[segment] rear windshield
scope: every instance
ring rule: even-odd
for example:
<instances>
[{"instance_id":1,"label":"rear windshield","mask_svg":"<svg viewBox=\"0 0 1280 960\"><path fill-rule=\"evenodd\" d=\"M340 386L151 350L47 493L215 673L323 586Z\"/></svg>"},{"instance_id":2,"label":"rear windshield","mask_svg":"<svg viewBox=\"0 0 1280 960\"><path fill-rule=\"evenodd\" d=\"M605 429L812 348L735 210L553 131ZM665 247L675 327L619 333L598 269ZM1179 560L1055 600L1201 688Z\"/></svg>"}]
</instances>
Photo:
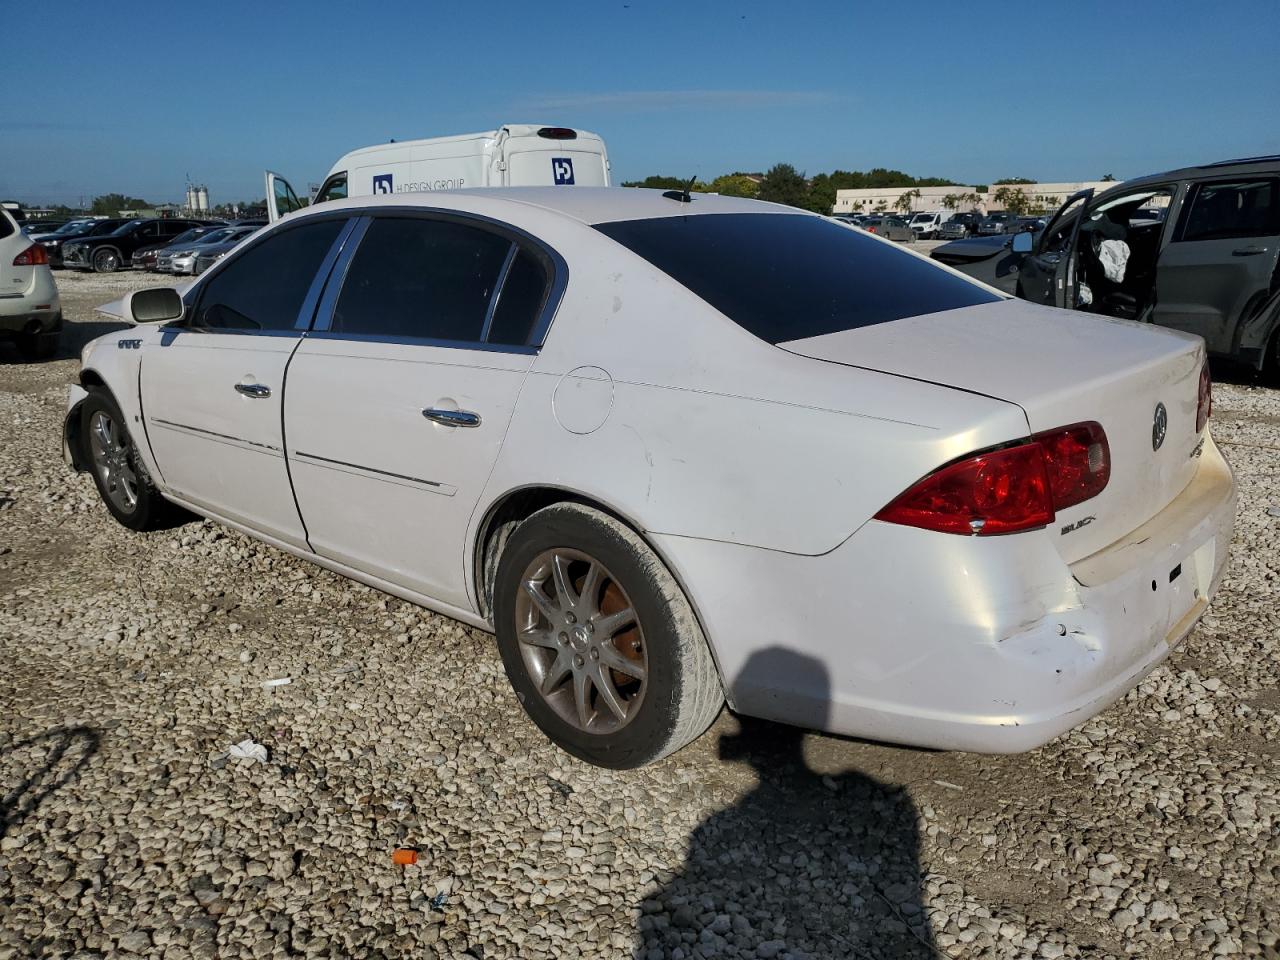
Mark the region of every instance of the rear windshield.
<instances>
[{"instance_id":1,"label":"rear windshield","mask_svg":"<svg viewBox=\"0 0 1280 960\"><path fill-rule=\"evenodd\" d=\"M1000 300L977 285L877 239L819 217L788 214L711 214L602 223L595 228L662 270L753 335L774 344Z\"/></svg>"}]
</instances>

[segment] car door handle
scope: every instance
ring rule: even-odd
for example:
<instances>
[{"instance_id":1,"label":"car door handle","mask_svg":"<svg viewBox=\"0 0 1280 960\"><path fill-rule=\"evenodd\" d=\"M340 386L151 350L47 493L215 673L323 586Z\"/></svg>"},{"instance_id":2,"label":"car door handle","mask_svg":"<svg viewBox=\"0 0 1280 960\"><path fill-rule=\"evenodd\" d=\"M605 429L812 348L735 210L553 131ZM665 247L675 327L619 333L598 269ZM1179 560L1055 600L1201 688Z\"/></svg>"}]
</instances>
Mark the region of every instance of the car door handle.
<instances>
[{"instance_id":1,"label":"car door handle","mask_svg":"<svg viewBox=\"0 0 1280 960\"><path fill-rule=\"evenodd\" d=\"M475 428L481 424L481 418L478 414L469 411L432 408L427 408L422 411L423 416L427 419L446 426Z\"/></svg>"},{"instance_id":2,"label":"car door handle","mask_svg":"<svg viewBox=\"0 0 1280 960\"><path fill-rule=\"evenodd\" d=\"M251 398L267 398L271 396L271 388L265 385L256 383L238 383L233 387L238 393Z\"/></svg>"},{"instance_id":3,"label":"car door handle","mask_svg":"<svg viewBox=\"0 0 1280 960\"><path fill-rule=\"evenodd\" d=\"M1267 247L1262 247L1253 246L1249 247L1237 248L1232 251L1232 256L1241 257L1259 255L1267 252Z\"/></svg>"}]
</instances>

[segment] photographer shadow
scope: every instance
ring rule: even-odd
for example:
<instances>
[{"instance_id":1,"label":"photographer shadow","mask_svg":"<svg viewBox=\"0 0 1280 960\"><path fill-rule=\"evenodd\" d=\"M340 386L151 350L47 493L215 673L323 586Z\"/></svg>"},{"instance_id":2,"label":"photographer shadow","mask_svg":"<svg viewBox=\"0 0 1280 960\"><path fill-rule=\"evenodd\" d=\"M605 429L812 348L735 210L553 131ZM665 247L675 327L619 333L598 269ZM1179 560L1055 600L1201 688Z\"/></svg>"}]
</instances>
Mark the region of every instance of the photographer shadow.
<instances>
[{"instance_id":1,"label":"photographer shadow","mask_svg":"<svg viewBox=\"0 0 1280 960\"><path fill-rule=\"evenodd\" d=\"M898 960L934 960L938 956L924 909L918 853L917 810L905 790L855 771L824 777L809 767L804 752L805 731L795 727L738 717L739 733L722 735L719 745L721 759L751 765L758 784L733 806L709 817L691 835L685 863L677 876L643 902L636 957L645 960L739 956L786 960L883 957ZM829 678L821 662L779 647L753 655L740 678L768 686L781 677L792 690L802 691L811 710L826 710ZM804 717L818 727L822 718Z\"/></svg>"}]
</instances>

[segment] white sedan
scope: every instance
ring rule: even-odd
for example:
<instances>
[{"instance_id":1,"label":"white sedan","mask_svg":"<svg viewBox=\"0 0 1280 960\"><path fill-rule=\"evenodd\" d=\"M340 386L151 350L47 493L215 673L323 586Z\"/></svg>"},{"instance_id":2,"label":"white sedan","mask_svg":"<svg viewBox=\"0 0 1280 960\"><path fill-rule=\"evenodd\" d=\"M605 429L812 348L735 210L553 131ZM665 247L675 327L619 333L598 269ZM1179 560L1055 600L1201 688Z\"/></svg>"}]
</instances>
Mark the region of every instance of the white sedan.
<instances>
[{"instance_id":1,"label":"white sedan","mask_svg":"<svg viewBox=\"0 0 1280 960\"><path fill-rule=\"evenodd\" d=\"M643 190L527 188L357 198L298 212L256 235L187 289L136 291L122 305L134 327L88 345L64 430L68 459L93 475L109 511L139 531L162 522L174 504L232 526L290 553L495 634L509 677L527 714L557 745L594 764L631 768L669 754L704 732L721 708L859 737L941 748L1006 753L1034 748L1107 707L1170 653L1201 617L1226 567L1235 504L1234 478L1209 434L1210 382L1199 337L1020 302L883 240L794 209L730 198Z\"/></svg>"}]
</instances>

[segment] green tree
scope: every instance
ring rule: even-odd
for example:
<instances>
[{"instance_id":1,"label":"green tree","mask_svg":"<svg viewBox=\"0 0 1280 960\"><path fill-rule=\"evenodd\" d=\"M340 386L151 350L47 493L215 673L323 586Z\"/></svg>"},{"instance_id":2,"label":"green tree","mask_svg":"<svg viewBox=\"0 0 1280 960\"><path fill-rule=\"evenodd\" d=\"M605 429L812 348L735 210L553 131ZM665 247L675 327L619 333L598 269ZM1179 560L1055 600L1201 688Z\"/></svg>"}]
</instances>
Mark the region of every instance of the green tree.
<instances>
[{"instance_id":1,"label":"green tree","mask_svg":"<svg viewBox=\"0 0 1280 960\"><path fill-rule=\"evenodd\" d=\"M995 190L993 197L994 202L1004 209L1018 216L1026 215L1031 206L1032 202L1027 193L1015 186L1005 185Z\"/></svg>"},{"instance_id":2,"label":"green tree","mask_svg":"<svg viewBox=\"0 0 1280 960\"><path fill-rule=\"evenodd\" d=\"M749 198L756 198L760 187L752 178L740 173L724 174L714 179L708 186L708 191L726 196Z\"/></svg>"},{"instance_id":3,"label":"green tree","mask_svg":"<svg viewBox=\"0 0 1280 960\"><path fill-rule=\"evenodd\" d=\"M912 189L903 192L894 203L894 207L904 214L908 213L912 208L916 200L921 199L921 191L918 189Z\"/></svg>"},{"instance_id":4,"label":"green tree","mask_svg":"<svg viewBox=\"0 0 1280 960\"><path fill-rule=\"evenodd\" d=\"M671 190L673 189L682 190L691 184L689 178L684 178L668 176L652 175L640 181L622 182L623 187ZM690 189L697 191L707 191L707 184L695 181Z\"/></svg>"},{"instance_id":5,"label":"green tree","mask_svg":"<svg viewBox=\"0 0 1280 960\"><path fill-rule=\"evenodd\" d=\"M1116 179L1114 175L1110 173L1105 173L1101 178L1101 182L1114 182Z\"/></svg>"},{"instance_id":6,"label":"green tree","mask_svg":"<svg viewBox=\"0 0 1280 960\"><path fill-rule=\"evenodd\" d=\"M780 163L769 169L759 187L757 197L761 200L783 204L810 210L809 204L810 200L808 187L805 177L790 164Z\"/></svg>"},{"instance_id":7,"label":"green tree","mask_svg":"<svg viewBox=\"0 0 1280 960\"><path fill-rule=\"evenodd\" d=\"M1025 178L1014 177L1010 178L1004 178L994 181L994 185L1028 185L1038 183L1034 180Z\"/></svg>"},{"instance_id":8,"label":"green tree","mask_svg":"<svg viewBox=\"0 0 1280 960\"><path fill-rule=\"evenodd\" d=\"M113 193L95 197L90 208L90 212L95 215L116 216L121 210L144 209L150 208L151 204L145 200L131 197L118 193Z\"/></svg>"}]
</instances>

